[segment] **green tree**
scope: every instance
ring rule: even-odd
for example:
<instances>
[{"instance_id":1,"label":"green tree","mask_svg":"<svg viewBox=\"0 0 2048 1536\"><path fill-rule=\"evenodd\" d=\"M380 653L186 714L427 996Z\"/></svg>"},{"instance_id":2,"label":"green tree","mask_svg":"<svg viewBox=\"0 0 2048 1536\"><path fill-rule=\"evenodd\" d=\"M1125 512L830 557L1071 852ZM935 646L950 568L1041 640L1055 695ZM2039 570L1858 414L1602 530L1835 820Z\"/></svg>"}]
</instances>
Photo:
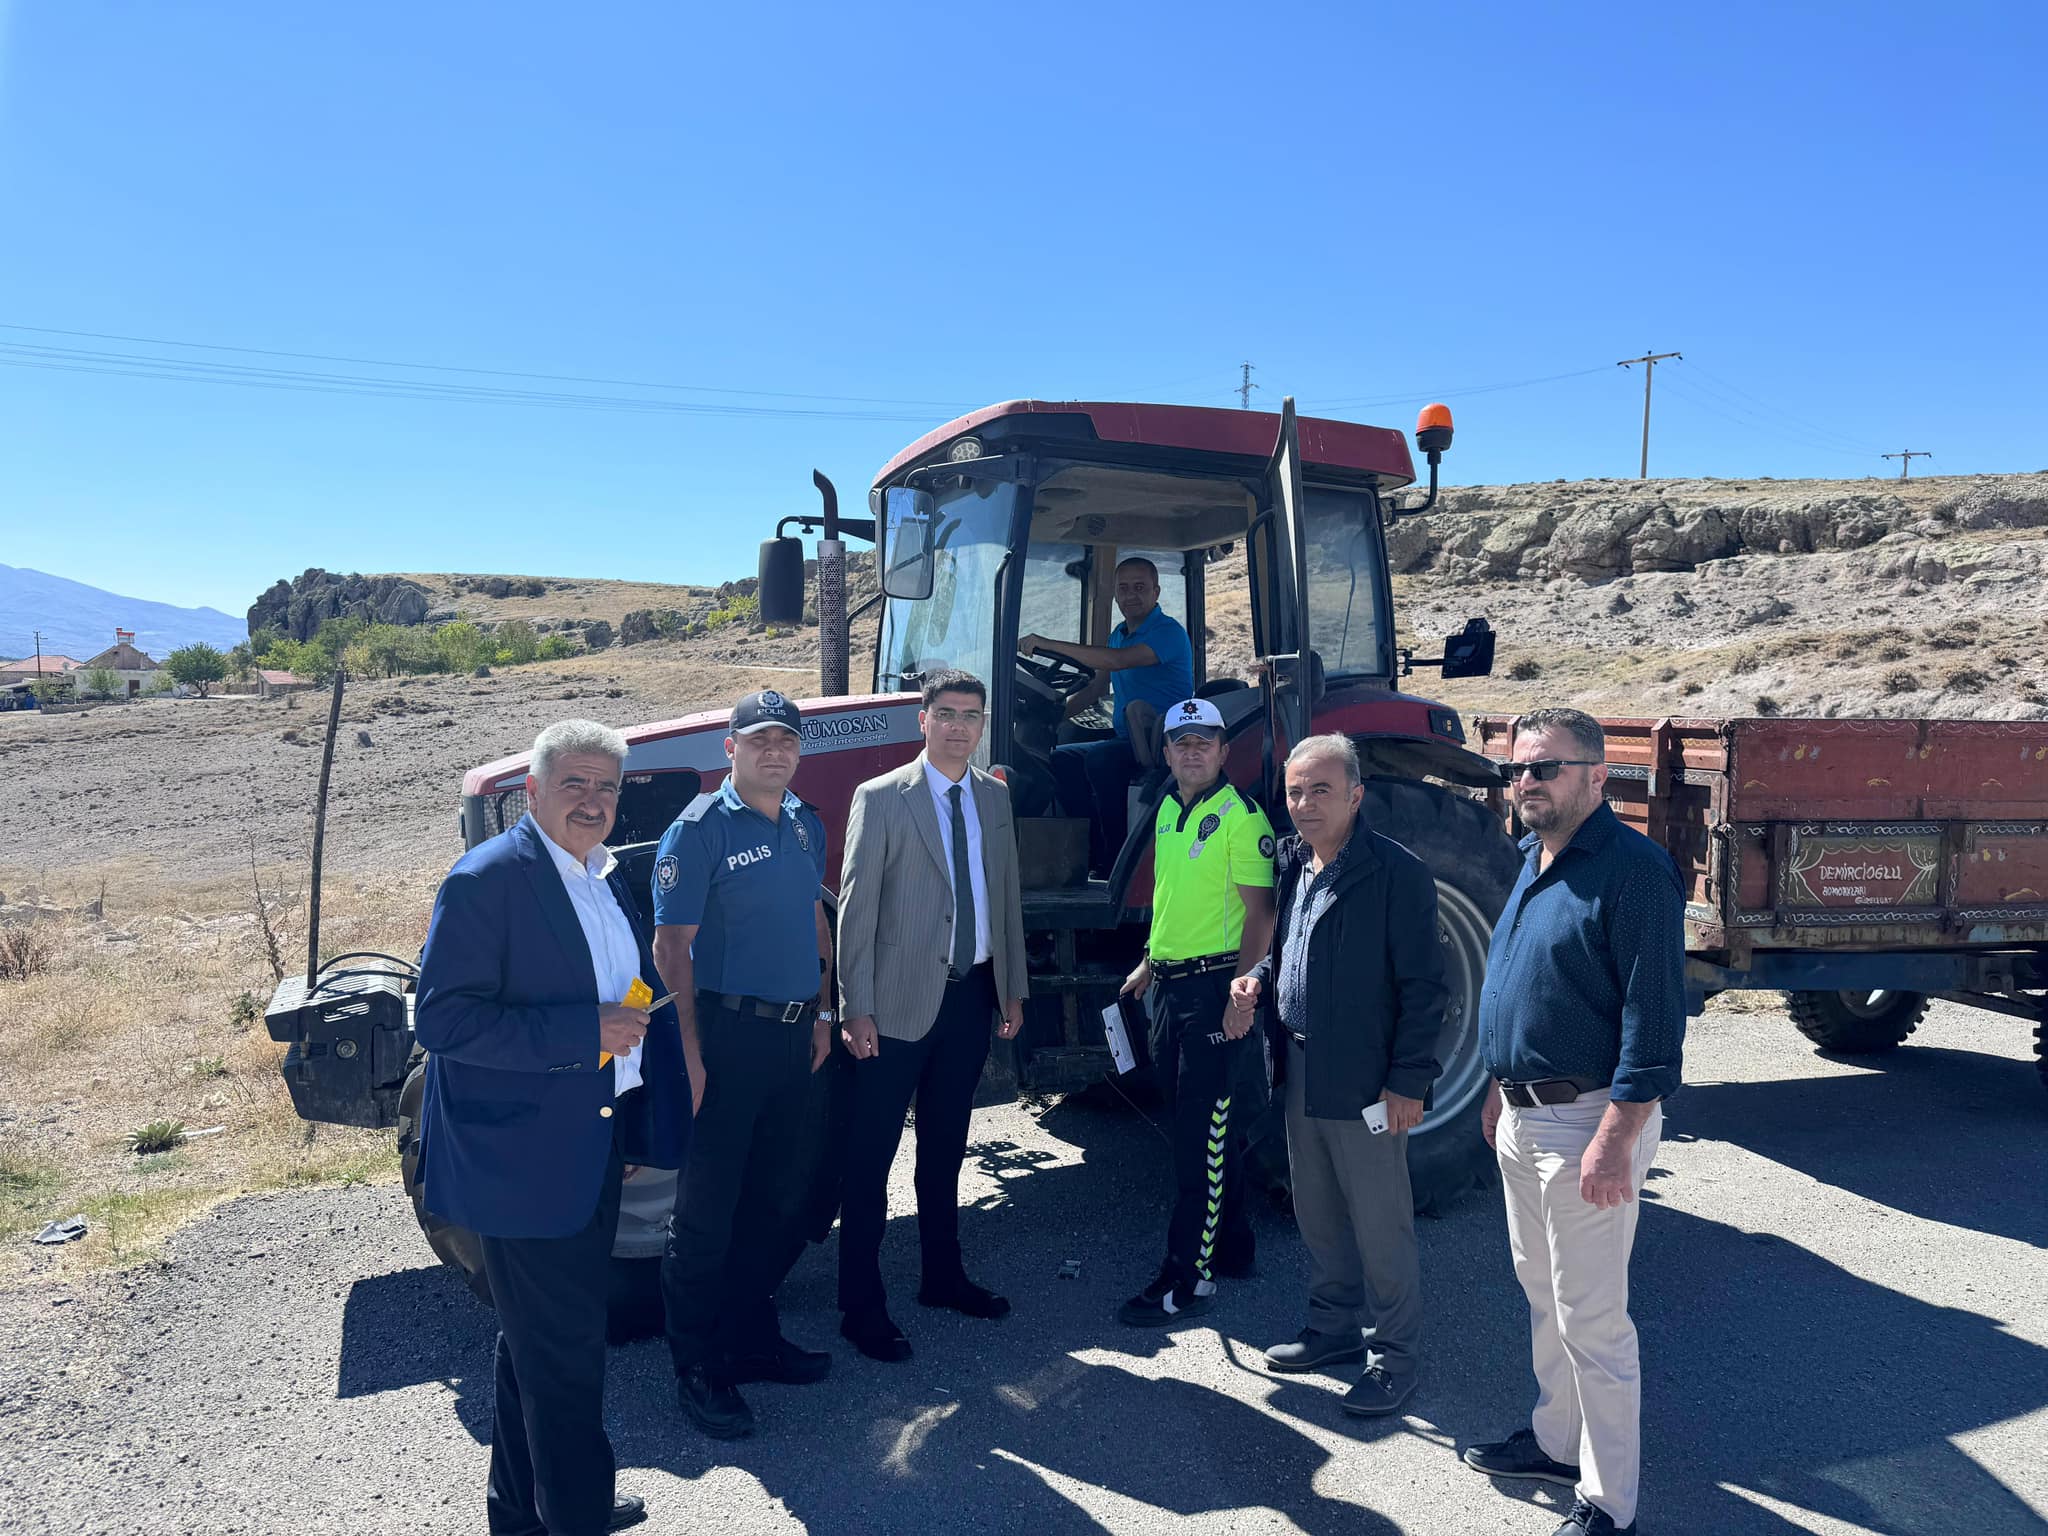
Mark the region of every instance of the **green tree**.
<instances>
[{"instance_id":1,"label":"green tree","mask_svg":"<svg viewBox=\"0 0 2048 1536\"><path fill-rule=\"evenodd\" d=\"M252 655L259 665L275 667L268 659L274 647L288 638L283 631L273 626L265 626L252 634L247 644Z\"/></svg>"},{"instance_id":2,"label":"green tree","mask_svg":"<svg viewBox=\"0 0 2048 1536\"><path fill-rule=\"evenodd\" d=\"M74 680L68 675L40 677L30 685L30 690L40 705L45 706L65 701L71 697L75 689Z\"/></svg>"},{"instance_id":3,"label":"green tree","mask_svg":"<svg viewBox=\"0 0 2048 1536\"><path fill-rule=\"evenodd\" d=\"M513 618L502 623L493 632L498 664L517 665L536 660L539 650L539 639L529 622Z\"/></svg>"},{"instance_id":4,"label":"green tree","mask_svg":"<svg viewBox=\"0 0 2048 1536\"><path fill-rule=\"evenodd\" d=\"M313 643L279 638L265 654L265 661L271 669L287 671L301 678L321 684L331 681L335 667L335 659Z\"/></svg>"},{"instance_id":5,"label":"green tree","mask_svg":"<svg viewBox=\"0 0 2048 1536\"><path fill-rule=\"evenodd\" d=\"M478 667L489 664L495 655L495 648L490 638L469 621L456 621L441 626L432 633L432 644L442 664L447 670L464 675L472 674Z\"/></svg>"},{"instance_id":6,"label":"green tree","mask_svg":"<svg viewBox=\"0 0 2048 1536\"><path fill-rule=\"evenodd\" d=\"M229 675L236 683L246 683L252 678L257 666L255 651L251 642L245 640L231 648L226 654Z\"/></svg>"},{"instance_id":7,"label":"green tree","mask_svg":"<svg viewBox=\"0 0 2048 1536\"><path fill-rule=\"evenodd\" d=\"M565 636L557 634L547 636L540 642L537 653L537 660L558 661L567 659L579 653L579 648Z\"/></svg>"},{"instance_id":8,"label":"green tree","mask_svg":"<svg viewBox=\"0 0 2048 1536\"><path fill-rule=\"evenodd\" d=\"M366 674L387 677L433 670L440 664L430 636L416 628L379 623L370 626L344 651L345 663L351 671L361 671Z\"/></svg>"},{"instance_id":9,"label":"green tree","mask_svg":"<svg viewBox=\"0 0 2048 1536\"><path fill-rule=\"evenodd\" d=\"M162 668L177 685L195 687L203 699L211 684L223 680L227 674L227 659L218 649L203 643L194 643L171 651Z\"/></svg>"},{"instance_id":10,"label":"green tree","mask_svg":"<svg viewBox=\"0 0 2048 1536\"><path fill-rule=\"evenodd\" d=\"M86 697L105 699L113 698L121 689L120 680L111 669L103 667L92 667L83 672L82 690Z\"/></svg>"}]
</instances>

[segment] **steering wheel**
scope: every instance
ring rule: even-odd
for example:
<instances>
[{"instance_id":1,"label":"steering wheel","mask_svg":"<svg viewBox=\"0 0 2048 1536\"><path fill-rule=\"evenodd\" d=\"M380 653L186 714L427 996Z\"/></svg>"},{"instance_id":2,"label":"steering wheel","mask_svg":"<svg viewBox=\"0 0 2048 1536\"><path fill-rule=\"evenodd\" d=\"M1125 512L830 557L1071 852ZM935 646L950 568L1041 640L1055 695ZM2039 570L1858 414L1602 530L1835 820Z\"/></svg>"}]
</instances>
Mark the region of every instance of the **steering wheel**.
<instances>
[{"instance_id":1,"label":"steering wheel","mask_svg":"<svg viewBox=\"0 0 2048 1536\"><path fill-rule=\"evenodd\" d=\"M1020 652L1016 658L1016 665L1020 671L1063 700L1071 698L1086 688L1096 676L1095 669L1058 653L1040 652L1027 655Z\"/></svg>"}]
</instances>

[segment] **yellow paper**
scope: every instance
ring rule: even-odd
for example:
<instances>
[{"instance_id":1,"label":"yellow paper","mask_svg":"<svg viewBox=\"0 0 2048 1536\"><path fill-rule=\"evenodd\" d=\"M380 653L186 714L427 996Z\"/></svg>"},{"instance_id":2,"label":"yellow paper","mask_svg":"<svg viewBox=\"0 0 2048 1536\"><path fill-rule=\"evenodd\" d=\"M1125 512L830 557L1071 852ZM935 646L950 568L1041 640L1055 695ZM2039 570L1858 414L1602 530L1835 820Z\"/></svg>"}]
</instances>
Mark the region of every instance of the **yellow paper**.
<instances>
[{"instance_id":1,"label":"yellow paper","mask_svg":"<svg viewBox=\"0 0 2048 1536\"><path fill-rule=\"evenodd\" d=\"M654 995L642 978L636 976L633 980L626 996L622 1001L622 1006L631 1007L642 1007L653 1001ZM610 1052L600 1050L600 1067L613 1060Z\"/></svg>"}]
</instances>

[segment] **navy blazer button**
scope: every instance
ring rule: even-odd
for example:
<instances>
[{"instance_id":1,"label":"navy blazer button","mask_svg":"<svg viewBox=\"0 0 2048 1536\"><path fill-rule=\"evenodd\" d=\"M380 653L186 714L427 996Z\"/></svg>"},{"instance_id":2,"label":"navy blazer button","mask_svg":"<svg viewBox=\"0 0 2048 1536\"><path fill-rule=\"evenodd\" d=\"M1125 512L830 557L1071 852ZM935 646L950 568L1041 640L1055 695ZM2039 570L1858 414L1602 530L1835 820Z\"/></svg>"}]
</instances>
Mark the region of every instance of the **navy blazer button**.
<instances>
[{"instance_id":1,"label":"navy blazer button","mask_svg":"<svg viewBox=\"0 0 2048 1536\"><path fill-rule=\"evenodd\" d=\"M613 1108L609 1105L600 1107L599 1113L603 1117L610 1118L613 1114Z\"/></svg>"}]
</instances>

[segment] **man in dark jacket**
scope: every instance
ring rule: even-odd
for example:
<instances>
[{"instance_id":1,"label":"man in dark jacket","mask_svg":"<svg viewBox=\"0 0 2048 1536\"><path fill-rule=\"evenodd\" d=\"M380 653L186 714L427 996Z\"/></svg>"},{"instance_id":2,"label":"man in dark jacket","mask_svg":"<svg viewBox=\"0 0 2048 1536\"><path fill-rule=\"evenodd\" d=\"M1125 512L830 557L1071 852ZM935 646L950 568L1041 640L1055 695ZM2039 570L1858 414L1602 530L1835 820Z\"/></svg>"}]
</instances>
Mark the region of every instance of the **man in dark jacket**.
<instances>
[{"instance_id":1,"label":"man in dark jacket","mask_svg":"<svg viewBox=\"0 0 2048 1536\"><path fill-rule=\"evenodd\" d=\"M604 1425L606 1302L623 1180L637 1167L679 1168L693 1122L675 1011L629 1005L631 995L651 1004L659 978L641 911L604 842L614 823L628 743L618 731L587 720L548 726L535 743L525 784L529 815L462 857L439 889L420 966L415 1035L427 1053L418 1174L427 1210L478 1234L497 1316L494 1425L487 1489L487 1529L510 1536L592 1536L645 1518L641 1498L616 1494L614 1456Z\"/></svg>"},{"instance_id":2,"label":"man in dark jacket","mask_svg":"<svg viewBox=\"0 0 2048 1536\"><path fill-rule=\"evenodd\" d=\"M1342 1402L1346 1413L1374 1417L1396 1413L1416 1387L1421 1313L1420 1280L1406 1152L1408 1131L1420 1123L1429 1089L1441 1069L1434 1053L1446 1003L1433 880L1426 866L1400 845L1369 830L1360 811L1363 793L1356 750L1346 737L1325 734L1298 742L1286 763L1286 803L1297 833L1280 845L1276 875L1276 927L1269 955L1232 986L1233 1005L1248 1012L1263 1004L1283 1076L1294 1207L1311 1262L1308 1324L1295 1339L1266 1351L1268 1368L1293 1374L1364 1359L1365 1368Z\"/></svg>"}]
</instances>

